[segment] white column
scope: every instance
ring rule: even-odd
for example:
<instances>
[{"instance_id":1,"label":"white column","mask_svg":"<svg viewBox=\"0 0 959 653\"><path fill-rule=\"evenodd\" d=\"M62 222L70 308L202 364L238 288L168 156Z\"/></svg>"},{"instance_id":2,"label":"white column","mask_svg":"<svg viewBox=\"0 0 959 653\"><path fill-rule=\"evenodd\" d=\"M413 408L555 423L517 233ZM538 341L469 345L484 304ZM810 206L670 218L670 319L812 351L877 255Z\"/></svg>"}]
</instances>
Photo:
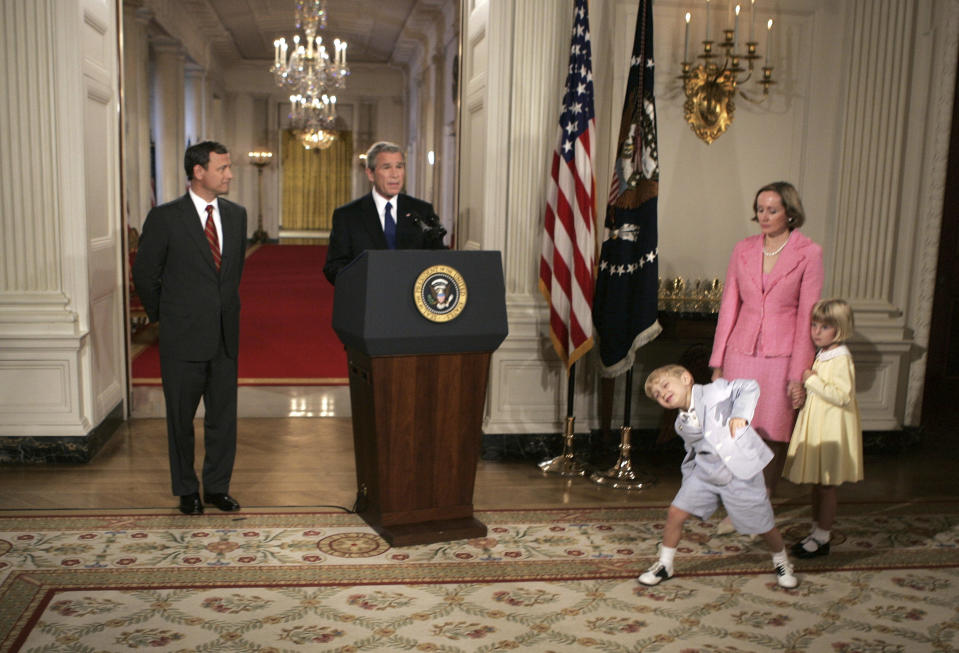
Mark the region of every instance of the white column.
<instances>
[{"instance_id":1,"label":"white column","mask_svg":"<svg viewBox=\"0 0 959 653\"><path fill-rule=\"evenodd\" d=\"M85 447L98 438L67 442L58 436L88 436L122 401L124 351L121 330L119 226L118 90L115 4L75 0L4 0L0 5L0 30L6 56L0 59L0 95L9 101L0 104L0 167L4 170L0 191L0 364L0 436L15 436L17 456L7 458L8 439L0 437L0 456L13 460L37 460L24 454L33 450L41 460L83 460Z\"/></svg>"},{"instance_id":2,"label":"white column","mask_svg":"<svg viewBox=\"0 0 959 653\"><path fill-rule=\"evenodd\" d=\"M538 264L541 252L547 181L557 136L560 103L568 56L572 7L567 11L558 10L551 0L524 1L515 3L511 94L512 120L509 128L511 140L523 143L525 147L509 149L510 169L507 215L510 223L506 226L508 247L504 253L505 259L507 293L512 302L527 309L543 301L538 289Z\"/></svg>"},{"instance_id":3,"label":"white column","mask_svg":"<svg viewBox=\"0 0 959 653\"><path fill-rule=\"evenodd\" d=\"M232 119L228 140L224 144L230 152L234 175L229 198L245 206L248 213L248 235L252 235L257 226L257 172L255 167L249 163L247 153L258 146L254 141L260 127L254 124L254 95L244 92L231 96L232 109L228 111Z\"/></svg>"},{"instance_id":4,"label":"white column","mask_svg":"<svg viewBox=\"0 0 959 653\"><path fill-rule=\"evenodd\" d=\"M150 163L149 52L147 28L151 15L150 11L124 3L123 27L124 33L124 153L126 204L124 210L128 224L140 230L151 203L152 196Z\"/></svg>"},{"instance_id":5,"label":"white column","mask_svg":"<svg viewBox=\"0 0 959 653\"><path fill-rule=\"evenodd\" d=\"M917 299L916 275L921 275L923 259L934 254L917 246L928 234L928 214L920 213L921 207L930 205L929 195L943 171L924 170L943 131L930 138L932 111L945 91L950 98L953 87L934 71L936 61L948 57L954 74L955 49L935 55L937 24L935 2L902 3L896 0L858 0L845 4L848 29L847 78L855 81L845 93L834 240L826 243L827 258L832 264L824 293L849 299L856 315L857 336L850 345L856 358L860 409L865 429L894 429L918 419L924 364L909 370L909 354L915 348L914 334L923 337L931 304L931 290L924 306ZM924 285L931 289L935 280L929 275ZM911 416L906 415L907 403L911 405ZM941 202L941 190L937 190L936 201ZM940 18L950 14L943 7Z\"/></svg>"},{"instance_id":6,"label":"white column","mask_svg":"<svg viewBox=\"0 0 959 653\"><path fill-rule=\"evenodd\" d=\"M0 331L20 329L15 315L45 313L64 321L72 321L64 309L65 299L62 293L59 242L59 195L56 185L60 175L55 127L58 117L56 104L48 100L55 92L55 53L52 47L36 47L36 44L49 44L53 35L56 7L48 0L34 3L5 1L1 6L4 48L11 56L1 58L0 95L6 99L0 106L0 123L6 126L4 131L8 136L0 139L0 166L3 170L4 182L0 187L0 297ZM45 181L45 192L30 192L41 178ZM72 332L72 326L63 325L63 329Z\"/></svg>"},{"instance_id":7,"label":"white column","mask_svg":"<svg viewBox=\"0 0 959 653\"><path fill-rule=\"evenodd\" d=\"M211 140L207 127L207 105L206 72L201 66L193 63L186 63L184 67L184 88L185 96L184 113L186 142L193 144L205 140Z\"/></svg>"},{"instance_id":8,"label":"white column","mask_svg":"<svg viewBox=\"0 0 959 653\"><path fill-rule=\"evenodd\" d=\"M889 318L901 313L901 298L896 296L894 285L895 258L904 238L911 238L912 229L900 230L900 203L905 161L903 157L904 137L907 126L905 118L912 87L908 58L900 55L913 49L915 10L914 3L903 3L896 0L857 0L850 4L850 78L858 81L848 91L845 104L846 121L841 153L837 231L834 248L832 286L834 292L855 302L860 324L877 322L889 325Z\"/></svg>"},{"instance_id":9,"label":"white column","mask_svg":"<svg viewBox=\"0 0 959 653\"><path fill-rule=\"evenodd\" d=\"M429 174L431 190L431 200L435 210L439 210L447 190L444 186L441 158L445 156L443 149L443 136L445 111L444 92L449 90L444 88L445 72L445 54L442 36L440 33L439 44L432 58L433 112L430 139L427 152L431 150L435 153L432 166L427 159L427 164L430 168Z\"/></svg>"},{"instance_id":10,"label":"white column","mask_svg":"<svg viewBox=\"0 0 959 653\"><path fill-rule=\"evenodd\" d=\"M186 179L183 167L183 157L185 150L184 119L184 54L179 42L171 39L156 39L151 44L154 54L151 115L155 148L157 204L173 200L185 192Z\"/></svg>"},{"instance_id":11,"label":"white column","mask_svg":"<svg viewBox=\"0 0 959 653\"><path fill-rule=\"evenodd\" d=\"M546 186L556 130L547 126L557 124L561 92L568 56L569 31L572 19L572 3L557 3L553 0L512 0L476 4L464 22L463 93L461 144L459 246L500 250L503 256L510 334L493 356L490 375L489 406L483 429L493 433L539 433L560 431L566 408L566 372L552 348L548 336L548 313L537 287ZM576 405L577 431L586 429L593 383L590 374L580 373L577 379Z\"/></svg>"}]
</instances>

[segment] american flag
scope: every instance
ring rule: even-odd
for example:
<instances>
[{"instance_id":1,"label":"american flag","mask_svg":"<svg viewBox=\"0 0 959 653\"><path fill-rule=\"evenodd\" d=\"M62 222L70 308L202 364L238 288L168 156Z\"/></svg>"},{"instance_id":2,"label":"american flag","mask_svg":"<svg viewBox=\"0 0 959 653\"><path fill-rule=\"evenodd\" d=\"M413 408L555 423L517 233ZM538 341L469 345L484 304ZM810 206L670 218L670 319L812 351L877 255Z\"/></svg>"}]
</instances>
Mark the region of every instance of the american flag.
<instances>
[{"instance_id":1,"label":"american flag","mask_svg":"<svg viewBox=\"0 0 959 653\"><path fill-rule=\"evenodd\" d=\"M587 0L575 0L575 12L571 40L568 74L565 87L557 147L553 155L545 218L545 229L540 267L539 287L550 306L550 333L554 347L568 369L593 346L591 310L593 295L593 254L595 247L593 228L595 220L595 180L592 162L592 153L595 131L590 39Z\"/></svg>"},{"instance_id":2,"label":"american flag","mask_svg":"<svg viewBox=\"0 0 959 653\"><path fill-rule=\"evenodd\" d=\"M640 0L629 74L605 223L606 236L601 249L593 312L604 376L618 376L632 369L636 350L658 336L662 330L658 320L658 276L657 207L659 171L654 83L652 0Z\"/></svg>"}]
</instances>

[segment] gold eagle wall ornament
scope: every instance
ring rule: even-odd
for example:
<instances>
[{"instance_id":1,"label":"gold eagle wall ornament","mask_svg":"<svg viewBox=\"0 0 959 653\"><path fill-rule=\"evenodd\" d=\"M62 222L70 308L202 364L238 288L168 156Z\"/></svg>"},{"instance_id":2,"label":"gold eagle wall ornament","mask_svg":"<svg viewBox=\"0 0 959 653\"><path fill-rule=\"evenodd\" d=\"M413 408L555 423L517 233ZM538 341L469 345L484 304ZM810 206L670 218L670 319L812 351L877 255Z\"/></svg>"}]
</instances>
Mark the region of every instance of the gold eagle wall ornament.
<instances>
[{"instance_id":1,"label":"gold eagle wall ornament","mask_svg":"<svg viewBox=\"0 0 959 653\"><path fill-rule=\"evenodd\" d=\"M684 105L685 118L694 133L706 143L710 144L726 131L734 117L735 105L733 100L736 90L735 74L728 69L709 64L696 66L689 73L684 82L686 101Z\"/></svg>"}]
</instances>

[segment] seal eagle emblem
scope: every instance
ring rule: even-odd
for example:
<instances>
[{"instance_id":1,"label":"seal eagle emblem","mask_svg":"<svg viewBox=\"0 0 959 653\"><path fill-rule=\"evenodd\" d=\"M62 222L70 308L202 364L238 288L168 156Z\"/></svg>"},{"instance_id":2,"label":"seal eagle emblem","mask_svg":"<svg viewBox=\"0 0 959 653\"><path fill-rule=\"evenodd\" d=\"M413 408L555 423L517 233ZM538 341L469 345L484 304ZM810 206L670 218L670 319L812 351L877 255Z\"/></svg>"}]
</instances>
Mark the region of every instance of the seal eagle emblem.
<instances>
[{"instance_id":1,"label":"seal eagle emblem","mask_svg":"<svg viewBox=\"0 0 959 653\"><path fill-rule=\"evenodd\" d=\"M426 269L418 276L414 285L414 301L420 314L427 319L436 322L445 322L455 319L464 309L467 299L467 286L462 276L456 269L443 265L435 265Z\"/></svg>"}]
</instances>

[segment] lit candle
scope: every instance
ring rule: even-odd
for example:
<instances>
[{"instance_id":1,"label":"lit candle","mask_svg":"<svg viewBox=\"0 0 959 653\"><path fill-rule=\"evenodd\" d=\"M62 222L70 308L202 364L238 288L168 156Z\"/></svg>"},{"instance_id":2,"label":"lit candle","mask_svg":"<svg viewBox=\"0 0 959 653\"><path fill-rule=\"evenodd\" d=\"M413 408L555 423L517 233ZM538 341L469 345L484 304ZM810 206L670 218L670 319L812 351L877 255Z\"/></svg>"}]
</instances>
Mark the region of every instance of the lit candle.
<instances>
[{"instance_id":1,"label":"lit candle","mask_svg":"<svg viewBox=\"0 0 959 653\"><path fill-rule=\"evenodd\" d=\"M688 62L688 54L689 32L689 24L691 19L691 15L688 11L685 14L685 28L684 45L684 49L683 62Z\"/></svg>"},{"instance_id":2,"label":"lit candle","mask_svg":"<svg viewBox=\"0 0 959 653\"><path fill-rule=\"evenodd\" d=\"M275 38L274 43L274 64L275 66L279 64L279 42Z\"/></svg>"},{"instance_id":3,"label":"lit candle","mask_svg":"<svg viewBox=\"0 0 959 653\"><path fill-rule=\"evenodd\" d=\"M767 35L766 46L765 66L768 67L769 65L770 50L771 44L771 31L773 24L773 20L774 19L770 18L767 23Z\"/></svg>"},{"instance_id":4,"label":"lit candle","mask_svg":"<svg viewBox=\"0 0 959 653\"><path fill-rule=\"evenodd\" d=\"M741 7L738 3L735 7L734 30L734 44L738 44L738 26L739 16L741 9Z\"/></svg>"},{"instance_id":5,"label":"lit candle","mask_svg":"<svg viewBox=\"0 0 959 653\"><path fill-rule=\"evenodd\" d=\"M755 39L754 28L755 19L755 9L754 11L755 0L751 0L750 5L750 20L749 41L754 43Z\"/></svg>"},{"instance_id":6,"label":"lit candle","mask_svg":"<svg viewBox=\"0 0 959 653\"><path fill-rule=\"evenodd\" d=\"M705 31L705 40L709 40L710 28L710 0L706 0L706 8Z\"/></svg>"},{"instance_id":7,"label":"lit candle","mask_svg":"<svg viewBox=\"0 0 959 653\"><path fill-rule=\"evenodd\" d=\"M342 58L341 60L344 67L346 66L346 57L347 43L343 41L342 46Z\"/></svg>"}]
</instances>

